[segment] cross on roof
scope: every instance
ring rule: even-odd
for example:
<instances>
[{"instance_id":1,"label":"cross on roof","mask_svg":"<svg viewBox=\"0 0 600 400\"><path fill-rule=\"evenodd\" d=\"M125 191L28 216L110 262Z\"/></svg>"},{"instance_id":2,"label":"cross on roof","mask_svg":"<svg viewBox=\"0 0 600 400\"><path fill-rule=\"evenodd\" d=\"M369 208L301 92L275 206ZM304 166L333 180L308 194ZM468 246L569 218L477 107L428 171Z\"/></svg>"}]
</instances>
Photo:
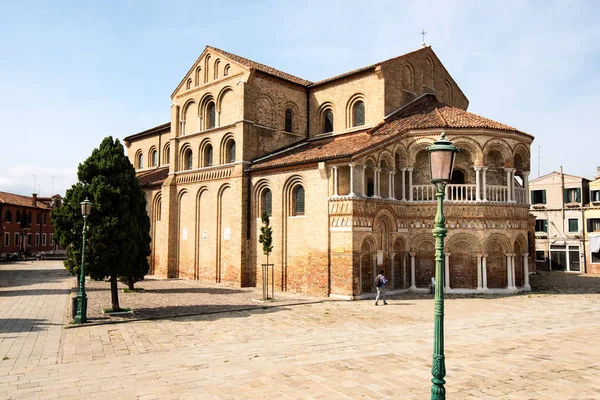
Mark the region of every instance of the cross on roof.
<instances>
[{"instance_id":1,"label":"cross on roof","mask_svg":"<svg viewBox=\"0 0 600 400\"><path fill-rule=\"evenodd\" d=\"M420 34L420 36L421 34L423 38L422 39L422 45L424 46L426 45L425 40L425 36L427 33L428 32L424 31L424 28Z\"/></svg>"}]
</instances>

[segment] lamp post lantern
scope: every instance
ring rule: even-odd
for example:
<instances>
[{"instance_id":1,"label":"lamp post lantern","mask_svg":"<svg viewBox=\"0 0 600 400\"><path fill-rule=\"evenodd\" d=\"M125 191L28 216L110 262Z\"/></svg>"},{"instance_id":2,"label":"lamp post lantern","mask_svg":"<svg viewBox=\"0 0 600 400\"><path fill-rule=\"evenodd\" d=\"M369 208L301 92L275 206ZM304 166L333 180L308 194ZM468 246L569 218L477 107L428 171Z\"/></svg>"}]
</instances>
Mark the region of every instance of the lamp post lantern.
<instances>
[{"instance_id":1,"label":"lamp post lantern","mask_svg":"<svg viewBox=\"0 0 600 400\"><path fill-rule=\"evenodd\" d=\"M77 313L73 322L78 324L87 322L87 299L85 291L85 260L86 240L87 220L92 208L93 204L87 197L81 204L81 210L84 222L83 230L82 253L82 258L80 272L80 277L79 288L77 296Z\"/></svg>"},{"instance_id":2,"label":"lamp post lantern","mask_svg":"<svg viewBox=\"0 0 600 400\"><path fill-rule=\"evenodd\" d=\"M445 283L444 268L444 241L447 231L445 227L445 218L443 212L443 202L445 195L445 187L451 180L455 156L459 149L446 139L446 133L442 132L440 139L427 148L430 164L431 182L436 186L437 210L434 227L432 231L435 241L435 259L436 263L435 276L434 315L434 347L433 352L431 400L445 400L444 378L446 374L444 350L444 291Z\"/></svg>"}]
</instances>

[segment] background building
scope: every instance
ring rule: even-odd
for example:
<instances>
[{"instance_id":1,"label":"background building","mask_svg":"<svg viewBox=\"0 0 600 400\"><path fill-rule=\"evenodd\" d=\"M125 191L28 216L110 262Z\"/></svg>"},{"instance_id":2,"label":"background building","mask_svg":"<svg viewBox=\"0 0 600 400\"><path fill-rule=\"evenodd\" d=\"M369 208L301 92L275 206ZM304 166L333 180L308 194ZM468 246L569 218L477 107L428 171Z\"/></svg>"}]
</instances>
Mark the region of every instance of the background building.
<instances>
[{"instance_id":1,"label":"background building","mask_svg":"<svg viewBox=\"0 0 600 400\"><path fill-rule=\"evenodd\" d=\"M590 202L589 205L585 211L585 237L587 246L586 248L585 255L587 263L587 272L592 273L600 273L600 167L597 168L596 180L589 183Z\"/></svg>"},{"instance_id":2,"label":"background building","mask_svg":"<svg viewBox=\"0 0 600 400\"><path fill-rule=\"evenodd\" d=\"M31 197L2 192L0 192L0 235L1 239L0 248L0 258L6 258L11 255L23 252L29 255L34 255L44 252L52 252L58 248L58 243L54 243L53 232L54 232L50 215L52 208L59 207L62 199L60 195L49 197L38 197L35 193Z\"/></svg>"},{"instance_id":3,"label":"background building","mask_svg":"<svg viewBox=\"0 0 600 400\"><path fill-rule=\"evenodd\" d=\"M392 292L427 291L434 267L434 239L431 233L435 213L434 188L430 182L426 148L444 132L460 148L452 183L447 188L446 290L457 292L512 292L529 289L528 278L529 263L534 247L533 221L529 214L528 181L532 136L504 124L467 112L468 100L430 47L317 82L310 82L208 45L173 92L170 122L125 138L126 147L148 199L152 241L151 271L157 275L252 286L260 284L260 273L264 257L258 240L261 212L270 213L274 240L270 261L275 263L275 283L278 289L315 295L348 298L371 297L377 269L384 269L390 278Z\"/></svg>"},{"instance_id":4,"label":"background building","mask_svg":"<svg viewBox=\"0 0 600 400\"><path fill-rule=\"evenodd\" d=\"M584 210L589 200L589 179L559 172L553 172L530 181L531 195L531 212L535 216L536 254L536 263L539 269L548 270L556 270L572 272L584 272L585 243L584 234Z\"/></svg>"}]
</instances>

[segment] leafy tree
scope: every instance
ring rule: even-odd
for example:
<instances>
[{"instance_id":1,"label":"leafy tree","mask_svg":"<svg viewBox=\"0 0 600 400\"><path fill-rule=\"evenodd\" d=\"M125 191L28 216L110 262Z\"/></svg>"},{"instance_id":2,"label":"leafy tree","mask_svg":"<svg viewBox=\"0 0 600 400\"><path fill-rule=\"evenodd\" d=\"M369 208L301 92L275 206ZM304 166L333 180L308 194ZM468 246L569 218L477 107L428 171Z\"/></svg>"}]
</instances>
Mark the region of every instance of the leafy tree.
<instances>
[{"instance_id":1,"label":"leafy tree","mask_svg":"<svg viewBox=\"0 0 600 400\"><path fill-rule=\"evenodd\" d=\"M94 149L90 157L78 166L78 182L67 191L61 207L53 210L52 215L56 238L67 253L65 264L66 269L73 274L78 274L80 268L83 221L79 205L87 196L94 204L88 222L88 229L86 249L86 270L93 279L103 279L110 276L112 307L114 311L120 310L117 281L120 277L127 282L130 287L136 282L142 279L149 269L147 257L150 253L149 219L146 213L146 201L135 174L135 170L126 156L120 141L109 136L103 140L98 148Z\"/></svg>"},{"instance_id":2,"label":"leafy tree","mask_svg":"<svg viewBox=\"0 0 600 400\"><path fill-rule=\"evenodd\" d=\"M263 252L267 257L267 265L268 261L269 255L273 248L272 243L272 228L270 227L269 214L264 210L261 216L261 220L263 225L261 228L261 233L259 237L259 241L263 246Z\"/></svg>"}]
</instances>

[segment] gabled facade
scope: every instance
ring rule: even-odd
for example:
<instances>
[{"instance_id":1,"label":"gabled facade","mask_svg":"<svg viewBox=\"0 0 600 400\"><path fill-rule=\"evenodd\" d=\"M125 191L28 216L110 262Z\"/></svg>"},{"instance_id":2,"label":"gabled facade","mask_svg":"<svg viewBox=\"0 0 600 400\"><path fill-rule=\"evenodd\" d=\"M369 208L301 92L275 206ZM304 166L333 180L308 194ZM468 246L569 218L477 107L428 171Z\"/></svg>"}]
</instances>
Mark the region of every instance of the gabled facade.
<instances>
[{"instance_id":1,"label":"gabled facade","mask_svg":"<svg viewBox=\"0 0 600 400\"><path fill-rule=\"evenodd\" d=\"M531 212L536 218L535 228L536 242L536 263L540 269L551 270L559 270L571 272L584 272L584 209L589 200L589 179L559 172L553 172L530 181L531 195Z\"/></svg>"},{"instance_id":2,"label":"gabled facade","mask_svg":"<svg viewBox=\"0 0 600 400\"><path fill-rule=\"evenodd\" d=\"M533 226L529 216L528 182L531 136L509 126L467 112L467 98L429 47L315 83L298 78L239 56L208 46L172 93L171 122L125 138L128 153L147 195L153 238L151 268L156 275L252 286L261 284L261 264L265 262L258 239L262 211L270 213L274 240L271 260L275 265L275 285L281 290L344 298L370 297L377 269L384 269L391 279L392 291L425 291L433 274L434 241L431 232L435 210L433 187L429 181L426 149L443 131L460 148L452 184L447 187L447 292L513 292L528 289L529 249L533 247ZM150 167L143 158L153 160Z\"/></svg>"}]
</instances>

